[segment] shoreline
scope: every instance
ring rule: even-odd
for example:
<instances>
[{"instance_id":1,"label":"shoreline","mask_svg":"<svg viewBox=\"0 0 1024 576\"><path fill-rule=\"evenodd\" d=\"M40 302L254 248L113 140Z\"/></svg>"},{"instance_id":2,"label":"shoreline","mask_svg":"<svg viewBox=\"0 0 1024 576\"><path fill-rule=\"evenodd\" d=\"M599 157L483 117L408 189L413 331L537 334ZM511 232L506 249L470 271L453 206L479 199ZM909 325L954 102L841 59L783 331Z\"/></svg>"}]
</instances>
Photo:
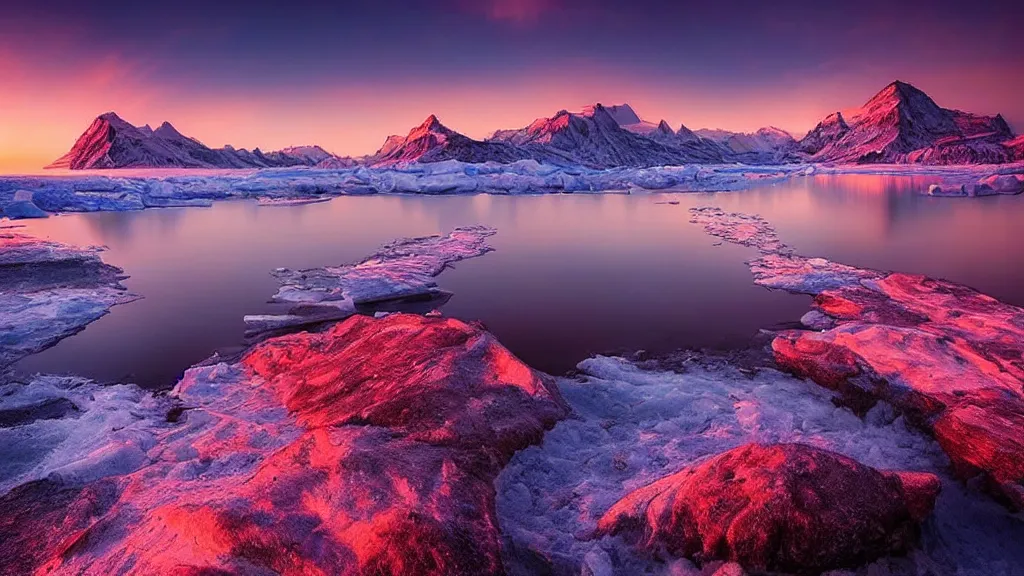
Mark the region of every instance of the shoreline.
<instances>
[{"instance_id":1,"label":"shoreline","mask_svg":"<svg viewBox=\"0 0 1024 576\"><path fill-rule=\"evenodd\" d=\"M525 161L509 164L471 164L449 161L430 164L414 164L384 168L319 169L315 168L271 168L259 170L215 171L185 169L84 171L50 175L0 176L0 209L10 217L45 217L47 213L138 210L157 207L209 206L214 201L251 197L266 205L301 202L346 195L385 194L446 195L497 194L517 195L583 193L711 192L744 190L797 178L819 176L886 175L921 179L919 193L947 197L968 197L1001 194L1015 195L1024 191L1024 163L969 166L876 165L831 166L808 164L753 165L695 165L595 170L579 167L568 168Z\"/></svg>"},{"instance_id":2,"label":"shoreline","mask_svg":"<svg viewBox=\"0 0 1024 576\"><path fill-rule=\"evenodd\" d=\"M43 547L41 554L63 554L48 561L68 569L115 569L123 561L102 551L113 544L133 550L133 561L156 569L183 554L164 537L185 536L193 532L156 513L173 505L160 492L201 499L203 513L187 506L174 510L184 520L209 515L248 518L257 507L281 515L276 527L247 526L273 539L307 538L292 504L263 500L243 487L268 467L290 478L295 491L316 494L318 482L276 460L309 440L326 459L360 457L349 466L368 466L360 479L391 495L386 505L421 513L422 498L438 498L414 487L415 496L390 492L371 472L383 466L415 486L431 485L433 464L424 469L401 467L458 449L491 423L475 412L484 393L471 388L466 399L436 409L453 410L451 418L488 423L445 431L414 432L427 424L407 411L441 401L406 387L403 378L440 378L441 391L460 386L463 362L485 362L466 374L494 374L535 397L543 416L543 442L534 430L506 448L505 439L492 446L505 462L499 469L476 470L492 482L462 486L451 510L425 521L472 531L472 547L453 548L452 570L529 572L540 561L550 570L599 572L605 566L694 570L715 563L684 556L674 560L652 555L615 535L589 535L601 514L634 490L746 441L808 444L846 455L880 469L905 469L936 474L942 487L929 531L939 531L908 556L883 556L863 567L901 574L936 563L990 569L1005 559L996 550L1023 529L984 492L1000 494L988 481L964 485L940 446L921 432L922 424L898 396L884 397L868 408L791 355L779 355L779 340L806 334L808 338L842 328L841 322L877 318L907 328L909 312L901 316L881 307L880 300L853 292L867 311L850 314L848 305L819 310L800 319L804 328L760 333L768 345L716 352L684 350L656 356L634 353L631 358L598 355L579 362L576 372L564 376L541 375L507 352L480 327L428 312L425 316L397 312L356 314L356 306L438 294L433 278L454 261L487 254L488 228L457 229L447 236L396 240L356 265L274 273L282 284L275 299L295 309L277 317L251 318L247 323L264 330L290 329L288 334L274 334L230 359L215 356L195 365L169 394L150 394L130 385L99 386L73 377L35 376L29 383L6 382L0 435L27 429L67 431L56 452L45 452L35 471L5 472L3 499L12 510L83 498L113 481L137 486L130 494L115 490L106 512L89 512L84 521L85 550L61 553L61 541ZM717 209L691 209L691 222L703 225L707 234L756 249L761 256L750 263L755 282L771 289L820 294L864 285L870 287L898 275L798 256L775 236L774 227L757 217ZM381 384L397 386L393 392L358 401L359 389L340 376L341 391L323 377L341 362L328 352L341 344L338 358L368 363L366 386L379 381L376 374L405 366ZM432 335L424 348L406 339L437 329L437 339L452 331L492 343L482 358L468 345L467 352L435 365ZM250 569L262 559L191 551L191 560L208 567ZM327 526L367 505L338 494L328 505L334 511L319 520ZM474 506L498 519L491 524L457 520L454 510ZM15 544L50 517L26 518L27 525L4 529ZM320 422L332 422L331 442L347 446L344 456L316 441ZM98 429L119 431L76 439L71 433L97 417ZM509 429L536 430L530 410L517 411ZM391 427L393 438L409 434L418 439L410 444L380 437L366 425ZM302 557L313 566L343 560L311 549ZM5 443L19 452L10 462L35 459L33 444ZM358 415L338 421L331 415L336 402L351 403ZM347 330L357 330L366 348L349 358ZM385 539L408 537L403 527L379 527ZM252 499L248 507L239 508L214 494ZM386 333L397 333L384 356L376 342ZM392 454L400 468L391 468L371 454ZM312 382L324 382L326 396L305 390ZM281 397L269 393L277 386L296 387ZM976 553L978 533L985 534L987 548ZM403 562L419 562L415 547ZM70 250L70 259L96 263ZM109 525L119 529L109 534L94 526ZM372 523L388 516L372 514L364 521ZM16 558L35 566L24 550ZM451 546L445 535L434 546Z\"/></svg>"}]
</instances>

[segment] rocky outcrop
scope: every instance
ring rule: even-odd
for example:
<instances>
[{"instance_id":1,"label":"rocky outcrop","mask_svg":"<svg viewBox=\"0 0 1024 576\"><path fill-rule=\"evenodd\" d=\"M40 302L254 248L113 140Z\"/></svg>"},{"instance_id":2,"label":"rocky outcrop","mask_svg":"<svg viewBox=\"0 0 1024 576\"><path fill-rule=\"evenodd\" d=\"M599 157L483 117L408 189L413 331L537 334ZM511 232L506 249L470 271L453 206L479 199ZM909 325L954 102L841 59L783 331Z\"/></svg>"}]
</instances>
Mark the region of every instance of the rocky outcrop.
<instances>
[{"instance_id":1,"label":"rocky outcrop","mask_svg":"<svg viewBox=\"0 0 1024 576\"><path fill-rule=\"evenodd\" d=\"M832 569L860 566L880 557L905 552L916 540L918 523L930 514L940 489L939 479L928 473L880 472L839 454L801 444L745 445L700 462L628 494L608 511L598 523L598 533L623 535L651 551L663 548L671 554L695 559L700 565L713 560L735 561L747 569L813 574Z\"/></svg>"},{"instance_id":2,"label":"rocky outcrop","mask_svg":"<svg viewBox=\"0 0 1024 576\"><path fill-rule=\"evenodd\" d=\"M106 314L112 306L133 301L139 297L127 292L121 282L124 278L121 269L103 263L99 256L100 248L80 248L31 236L10 230L0 230L0 371L23 357L50 347Z\"/></svg>"},{"instance_id":3,"label":"rocky outcrop","mask_svg":"<svg viewBox=\"0 0 1024 576\"><path fill-rule=\"evenodd\" d=\"M962 478L980 475L997 498L1012 509L1024 508L1024 400L1024 311L962 285L921 276L862 269L793 254L762 226L763 241L757 244L763 256L750 263L757 284L814 295L814 309L803 321L811 330L782 331L771 344L778 365L840 393L847 404L862 413L879 400L891 403L939 442ZM705 230L733 242L737 234L716 232L717 228L749 229L751 217L731 214L714 208L694 210L695 221L715 220Z\"/></svg>"},{"instance_id":4,"label":"rocky outcrop","mask_svg":"<svg viewBox=\"0 0 1024 576\"><path fill-rule=\"evenodd\" d=\"M840 111L828 116L812 129L799 143L799 149L806 154L813 155L821 151L824 147L841 138L850 130Z\"/></svg>"},{"instance_id":5,"label":"rocky outcrop","mask_svg":"<svg viewBox=\"0 0 1024 576\"><path fill-rule=\"evenodd\" d=\"M394 314L384 319L356 316L320 334L303 333L269 340L249 350L237 363L202 366L188 371L171 396L179 406L149 428L156 440L143 446L142 459L120 460L116 471L96 455L111 451L117 443L79 455L74 474L52 474L45 480L24 483L2 496L1 507L9 512L0 523L0 552L9 559L0 572L136 573L428 574L502 574L498 528L495 520L493 480L514 452L536 442L567 410L551 382L522 363L482 329L456 320Z\"/></svg>"},{"instance_id":6,"label":"rocky outcrop","mask_svg":"<svg viewBox=\"0 0 1024 576\"><path fill-rule=\"evenodd\" d=\"M826 118L800 142L800 148L814 162L866 163L980 164L1013 161L1014 156L1003 143L1013 138L1013 134L1002 116L989 117L941 108L924 92L907 83L897 81L888 85L861 107L846 116L836 112Z\"/></svg>"}]
</instances>

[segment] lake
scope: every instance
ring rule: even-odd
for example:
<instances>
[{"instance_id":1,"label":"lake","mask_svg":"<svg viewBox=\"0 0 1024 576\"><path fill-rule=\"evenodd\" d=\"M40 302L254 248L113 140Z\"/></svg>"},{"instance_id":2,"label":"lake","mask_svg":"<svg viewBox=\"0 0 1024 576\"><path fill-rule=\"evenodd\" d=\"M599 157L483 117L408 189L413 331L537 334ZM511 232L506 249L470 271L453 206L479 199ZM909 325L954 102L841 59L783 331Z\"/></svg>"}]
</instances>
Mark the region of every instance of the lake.
<instances>
[{"instance_id":1,"label":"lake","mask_svg":"<svg viewBox=\"0 0 1024 576\"><path fill-rule=\"evenodd\" d=\"M69 243L106 245L105 261L126 269L128 288L145 299L116 308L82 332L16 365L23 372L74 373L106 381L131 381L152 389L172 386L184 369L221 349L238 348L243 342L243 315L280 312L282 307L267 302L278 286L268 272L276 267L304 268L358 261L392 238L449 232L455 226L486 224L499 230L490 243L497 251L459 264L438 277L438 284L455 295L443 308L445 315L483 322L505 345L533 367L560 375L591 354L642 349L657 353L691 347L729 348L745 346L759 329L791 324L807 311L810 298L757 288L744 261L757 255L754 250L718 242L689 221L688 207L707 205L762 215L778 228L781 239L802 254L825 257L851 265L925 274L963 283L1011 303L1024 306L1024 197L934 198L918 194L926 186L911 176L846 175L810 177L741 192L622 195L456 196L348 196L323 203L284 207L262 207L251 201L221 202L210 208L153 209L137 212L70 214L26 223L28 232Z\"/></svg>"}]
</instances>

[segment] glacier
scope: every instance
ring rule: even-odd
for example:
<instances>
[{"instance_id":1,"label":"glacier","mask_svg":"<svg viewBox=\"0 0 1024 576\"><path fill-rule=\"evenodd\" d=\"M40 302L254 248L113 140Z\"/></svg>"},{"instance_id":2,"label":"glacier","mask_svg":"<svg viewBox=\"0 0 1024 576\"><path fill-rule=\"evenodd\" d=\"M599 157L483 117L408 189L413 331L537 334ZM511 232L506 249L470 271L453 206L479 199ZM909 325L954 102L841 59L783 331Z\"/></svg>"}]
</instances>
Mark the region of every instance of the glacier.
<instances>
[{"instance_id":1,"label":"glacier","mask_svg":"<svg viewBox=\"0 0 1024 576\"><path fill-rule=\"evenodd\" d=\"M491 162L476 164L451 160L433 163L412 163L370 168L362 166L334 169L302 167L240 170L166 169L126 169L115 171L81 171L40 175L0 176L0 209L14 208L9 216L40 210L48 213L140 210L155 207L208 206L217 200L254 199L264 205L279 205L347 195L384 194L424 194L428 195L489 194L642 193L648 191L698 192L737 191L815 175L871 174L920 176L922 194L953 196L974 196L990 194L1019 194L1024 188L1024 163L983 166L864 165L838 166L789 164L755 166L731 164L599 169L550 165L527 159L507 164ZM991 177L1011 176L994 181Z\"/></svg>"}]
</instances>

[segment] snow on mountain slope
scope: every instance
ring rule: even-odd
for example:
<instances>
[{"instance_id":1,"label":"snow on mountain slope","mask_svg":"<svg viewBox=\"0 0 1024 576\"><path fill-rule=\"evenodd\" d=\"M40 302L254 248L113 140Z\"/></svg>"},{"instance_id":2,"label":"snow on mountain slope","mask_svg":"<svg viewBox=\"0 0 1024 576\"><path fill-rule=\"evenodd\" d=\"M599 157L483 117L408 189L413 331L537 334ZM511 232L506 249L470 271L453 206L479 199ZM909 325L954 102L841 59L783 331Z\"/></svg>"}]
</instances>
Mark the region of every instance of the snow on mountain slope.
<instances>
[{"instance_id":1,"label":"snow on mountain slope","mask_svg":"<svg viewBox=\"0 0 1024 576\"><path fill-rule=\"evenodd\" d=\"M828 116L823 120L802 139L799 144L800 149L803 153L814 155L823 149L828 143L839 139L849 131L849 127L840 111Z\"/></svg>"},{"instance_id":2,"label":"snow on mountain slope","mask_svg":"<svg viewBox=\"0 0 1024 576\"><path fill-rule=\"evenodd\" d=\"M335 156L328 152L321 147L316 145L306 145L304 146L294 146L285 148L279 151L279 153L295 158L303 160L309 165L315 165Z\"/></svg>"},{"instance_id":3,"label":"snow on mountain slope","mask_svg":"<svg viewBox=\"0 0 1024 576\"><path fill-rule=\"evenodd\" d=\"M602 106L607 113L615 120L617 124L624 127L628 125L650 124L641 120L634 110L628 104L605 106L598 104L585 106L582 112L583 116L593 116L596 112L597 106Z\"/></svg>"},{"instance_id":4,"label":"snow on mountain slope","mask_svg":"<svg viewBox=\"0 0 1024 576\"><path fill-rule=\"evenodd\" d=\"M788 132L774 127L764 127L753 133L740 133L717 129L701 129L692 133L701 138L715 142L722 148L724 158L748 164L765 164L780 163L795 160L794 153L797 147L797 142Z\"/></svg>"},{"instance_id":5,"label":"snow on mountain slope","mask_svg":"<svg viewBox=\"0 0 1024 576\"><path fill-rule=\"evenodd\" d=\"M317 164L312 158L320 155L331 156L317 146L295 148L265 154L257 148L252 152L227 146L213 150L192 137L184 136L167 121L154 130L148 126L136 127L120 118L116 113L108 112L98 117L78 139L70 151L47 167L70 169L139 168L231 168L282 167Z\"/></svg>"},{"instance_id":6,"label":"snow on mountain slope","mask_svg":"<svg viewBox=\"0 0 1024 576\"><path fill-rule=\"evenodd\" d=\"M505 130L496 132L490 141L506 143L521 147L542 145L567 154L577 163L590 167L647 166L674 165L698 162L721 162L720 156L699 146L684 147L666 143L623 127L616 118L626 121L638 120L626 125L649 134L660 129L648 130L628 105L605 107L599 103L586 108L582 113L571 113L564 110L549 118L540 118L521 130Z\"/></svg>"},{"instance_id":7,"label":"snow on mountain slope","mask_svg":"<svg viewBox=\"0 0 1024 576\"><path fill-rule=\"evenodd\" d=\"M924 92L907 83L897 81L890 84L845 118L837 113L828 117L805 137L799 147L810 155L811 161L853 163L912 163L945 164L997 163L1012 160L1012 154L1001 143L1013 138L1012 131L1001 116L990 117L941 108ZM845 120L846 130L833 118Z\"/></svg>"},{"instance_id":8,"label":"snow on mountain slope","mask_svg":"<svg viewBox=\"0 0 1024 576\"><path fill-rule=\"evenodd\" d=\"M431 115L419 126L414 128L399 142L396 137L389 137L381 151L370 161L373 165L390 165L398 163L417 162L427 163L451 160L474 163L490 162L507 163L528 159L532 159L542 162L565 163L569 160L566 156L543 147L529 146L516 146L502 141L477 141L448 128L439 122L436 116Z\"/></svg>"}]
</instances>

